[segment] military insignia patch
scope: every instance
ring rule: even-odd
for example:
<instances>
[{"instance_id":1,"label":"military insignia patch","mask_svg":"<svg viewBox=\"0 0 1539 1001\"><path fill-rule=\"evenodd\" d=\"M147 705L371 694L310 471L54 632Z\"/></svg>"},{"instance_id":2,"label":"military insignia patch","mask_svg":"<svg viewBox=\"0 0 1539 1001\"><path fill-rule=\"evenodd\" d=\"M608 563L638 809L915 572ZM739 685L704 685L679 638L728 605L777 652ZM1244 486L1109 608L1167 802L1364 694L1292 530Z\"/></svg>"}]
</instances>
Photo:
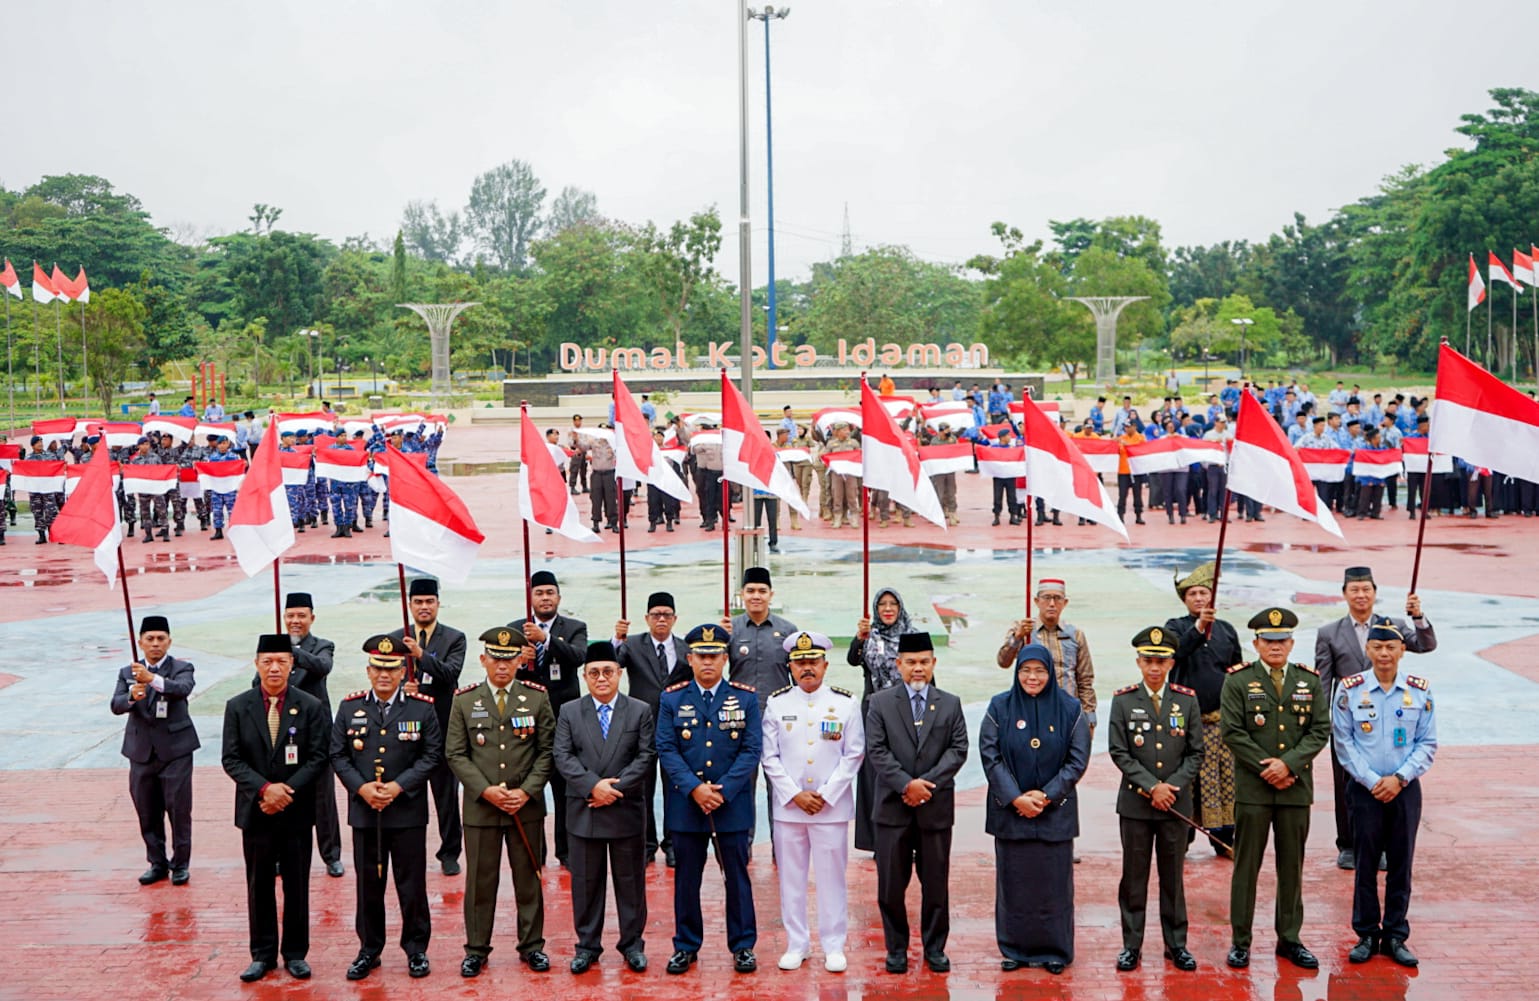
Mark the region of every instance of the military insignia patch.
<instances>
[{"instance_id":1,"label":"military insignia patch","mask_svg":"<svg viewBox=\"0 0 1539 1001\"><path fill-rule=\"evenodd\" d=\"M377 651L381 654L388 654L392 652L394 648L393 642L388 637L380 639L377 645Z\"/></svg>"},{"instance_id":2,"label":"military insignia patch","mask_svg":"<svg viewBox=\"0 0 1539 1001\"><path fill-rule=\"evenodd\" d=\"M1149 636L1152 644L1157 645L1161 644L1163 637L1162 630L1158 628L1154 628L1150 632Z\"/></svg>"},{"instance_id":3,"label":"military insignia patch","mask_svg":"<svg viewBox=\"0 0 1539 1001\"><path fill-rule=\"evenodd\" d=\"M1277 609L1273 609L1268 616L1268 620L1271 625L1275 627L1281 625L1282 619L1282 615L1281 611Z\"/></svg>"}]
</instances>

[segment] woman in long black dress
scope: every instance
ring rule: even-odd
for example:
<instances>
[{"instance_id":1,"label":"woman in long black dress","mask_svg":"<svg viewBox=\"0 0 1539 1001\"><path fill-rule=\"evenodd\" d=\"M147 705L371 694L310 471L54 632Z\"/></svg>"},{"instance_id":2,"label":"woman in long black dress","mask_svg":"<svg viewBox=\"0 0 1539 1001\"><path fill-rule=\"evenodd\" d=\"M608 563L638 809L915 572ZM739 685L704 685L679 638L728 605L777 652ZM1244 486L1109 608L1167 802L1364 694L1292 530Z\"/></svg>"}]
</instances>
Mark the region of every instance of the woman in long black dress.
<instances>
[{"instance_id":1,"label":"woman in long black dress","mask_svg":"<svg viewBox=\"0 0 1539 1001\"><path fill-rule=\"evenodd\" d=\"M1042 644L1028 644L1017 654L1017 683L993 698L980 728L979 749L989 788L986 810L986 831L995 838L996 870L996 936L1004 970L1040 966L1057 975L1074 959L1073 840L1078 834L1076 785L1086 769L1090 753L1089 725L1078 700L1058 688L1051 653Z\"/></svg>"},{"instance_id":2,"label":"woman in long black dress","mask_svg":"<svg viewBox=\"0 0 1539 1001\"><path fill-rule=\"evenodd\" d=\"M875 692L902 683L896 665L899 636L914 630L897 590L883 587L874 596L870 618L860 619L847 652L847 664L863 668L862 716L864 720L870 698ZM859 851L875 851L872 815L876 779L869 762L863 761L857 777L854 847Z\"/></svg>"}]
</instances>

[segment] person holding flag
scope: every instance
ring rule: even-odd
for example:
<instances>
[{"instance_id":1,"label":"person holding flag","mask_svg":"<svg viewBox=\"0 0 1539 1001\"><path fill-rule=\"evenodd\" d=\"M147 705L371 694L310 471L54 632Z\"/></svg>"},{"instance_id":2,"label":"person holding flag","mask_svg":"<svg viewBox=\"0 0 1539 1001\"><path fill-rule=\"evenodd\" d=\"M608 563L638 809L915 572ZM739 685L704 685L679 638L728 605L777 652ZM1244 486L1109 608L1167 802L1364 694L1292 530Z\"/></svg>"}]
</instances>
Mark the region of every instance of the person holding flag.
<instances>
[{"instance_id":1,"label":"person holding flag","mask_svg":"<svg viewBox=\"0 0 1539 1001\"><path fill-rule=\"evenodd\" d=\"M149 494L141 493L138 498L139 508L139 520L144 529L143 543L152 543L155 537L154 530L159 527L159 538L163 541L169 541L167 498L165 494ZM154 449L151 437L142 437L137 441L136 451L127 461L126 465L166 465L165 458Z\"/></svg>"},{"instance_id":2,"label":"person holding flag","mask_svg":"<svg viewBox=\"0 0 1539 1001\"><path fill-rule=\"evenodd\" d=\"M210 490L207 495L210 516L214 529L213 540L220 540L224 538L224 530L227 514L233 512L237 496L235 491L223 492ZM227 437L219 437L216 441L213 453L207 456L206 462L213 463L244 462L232 448L232 441Z\"/></svg>"}]
</instances>

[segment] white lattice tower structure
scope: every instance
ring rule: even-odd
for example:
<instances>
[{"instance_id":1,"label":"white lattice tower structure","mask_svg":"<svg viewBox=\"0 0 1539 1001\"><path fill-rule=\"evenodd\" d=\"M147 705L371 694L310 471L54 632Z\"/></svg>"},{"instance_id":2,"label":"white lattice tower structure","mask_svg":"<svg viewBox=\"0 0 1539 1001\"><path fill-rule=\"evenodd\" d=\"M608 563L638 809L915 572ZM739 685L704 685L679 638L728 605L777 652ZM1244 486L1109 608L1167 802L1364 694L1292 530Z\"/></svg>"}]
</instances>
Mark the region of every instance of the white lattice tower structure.
<instances>
[{"instance_id":1,"label":"white lattice tower structure","mask_svg":"<svg viewBox=\"0 0 1539 1001\"><path fill-rule=\"evenodd\" d=\"M1117 318L1125 307L1134 302L1146 300L1147 296L1093 296L1089 297L1071 297L1071 301L1079 302L1089 308L1095 318L1097 333L1097 349L1095 382L1101 385L1112 385L1116 378L1116 328Z\"/></svg>"},{"instance_id":2,"label":"white lattice tower structure","mask_svg":"<svg viewBox=\"0 0 1539 1001\"><path fill-rule=\"evenodd\" d=\"M426 321L430 333L431 388L434 408L447 404L451 392L450 357L450 329L455 318L466 309L480 305L476 302L444 304L398 304L398 308L406 308L416 313Z\"/></svg>"}]
</instances>

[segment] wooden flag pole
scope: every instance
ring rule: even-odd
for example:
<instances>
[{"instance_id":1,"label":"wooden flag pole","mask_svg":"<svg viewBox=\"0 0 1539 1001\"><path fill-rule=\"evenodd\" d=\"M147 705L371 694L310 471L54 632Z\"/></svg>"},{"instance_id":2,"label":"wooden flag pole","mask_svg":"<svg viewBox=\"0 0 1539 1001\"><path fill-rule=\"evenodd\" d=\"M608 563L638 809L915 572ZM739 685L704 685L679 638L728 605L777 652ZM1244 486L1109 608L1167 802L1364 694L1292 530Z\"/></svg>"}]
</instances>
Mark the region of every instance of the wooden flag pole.
<instances>
[{"instance_id":1,"label":"wooden flag pole","mask_svg":"<svg viewBox=\"0 0 1539 1001\"><path fill-rule=\"evenodd\" d=\"M626 553L626 524L625 493L617 473L616 480L618 516L620 609L620 619L627 619L627 576Z\"/></svg>"},{"instance_id":2,"label":"wooden flag pole","mask_svg":"<svg viewBox=\"0 0 1539 1001\"><path fill-rule=\"evenodd\" d=\"M404 569L404 564L397 562L398 582L401 610L403 621L403 636L409 637L413 636L412 625L409 610ZM408 651L406 680L410 682L415 680L415 659Z\"/></svg>"},{"instance_id":3,"label":"wooden flag pole","mask_svg":"<svg viewBox=\"0 0 1539 1001\"><path fill-rule=\"evenodd\" d=\"M526 608L525 623L532 621L532 599L530 581L532 574L530 550L530 536L528 518L521 515L524 571L525 581L525 604ZM528 420L528 400L520 400L521 422L520 429L522 433L522 422ZM526 475L521 469L520 476ZM520 456L521 460L525 457Z\"/></svg>"},{"instance_id":4,"label":"wooden flag pole","mask_svg":"<svg viewBox=\"0 0 1539 1001\"><path fill-rule=\"evenodd\" d=\"M1433 454L1429 446L1426 471L1422 474L1422 506L1420 514L1410 587L1410 594L1416 594L1423 547L1428 508L1430 507L1430 495ZM1447 345L1447 338L1440 338L1440 345Z\"/></svg>"},{"instance_id":5,"label":"wooden flag pole","mask_svg":"<svg viewBox=\"0 0 1539 1001\"><path fill-rule=\"evenodd\" d=\"M275 633L284 633L283 613L280 580L280 571L281 557L275 557L272 564L273 576L273 587L275 622Z\"/></svg>"},{"instance_id":6,"label":"wooden flag pole","mask_svg":"<svg viewBox=\"0 0 1539 1001\"><path fill-rule=\"evenodd\" d=\"M1025 501L1024 512L1026 523L1025 592L1024 602L1025 608L1025 618L1032 619L1032 588L1034 544L1034 521L1031 496L1028 491Z\"/></svg>"},{"instance_id":7,"label":"wooden flag pole","mask_svg":"<svg viewBox=\"0 0 1539 1001\"><path fill-rule=\"evenodd\" d=\"M118 567L120 588L123 600L127 625L127 629L131 652L131 663L139 663L139 654L134 627L130 596L127 585L126 570L120 541L117 550Z\"/></svg>"},{"instance_id":8,"label":"wooden flag pole","mask_svg":"<svg viewBox=\"0 0 1539 1001\"><path fill-rule=\"evenodd\" d=\"M723 617L730 619L730 501L730 484L723 475L721 482L722 495L721 504L723 559Z\"/></svg>"},{"instance_id":9,"label":"wooden flag pole","mask_svg":"<svg viewBox=\"0 0 1539 1001\"><path fill-rule=\"evenodd\" d=\"M861 490L862 555L863 594L862 607L863 612L870 607L870 590L869 541L869 490L864 484L863 478Z\"/></svg>"}]
</instances>

